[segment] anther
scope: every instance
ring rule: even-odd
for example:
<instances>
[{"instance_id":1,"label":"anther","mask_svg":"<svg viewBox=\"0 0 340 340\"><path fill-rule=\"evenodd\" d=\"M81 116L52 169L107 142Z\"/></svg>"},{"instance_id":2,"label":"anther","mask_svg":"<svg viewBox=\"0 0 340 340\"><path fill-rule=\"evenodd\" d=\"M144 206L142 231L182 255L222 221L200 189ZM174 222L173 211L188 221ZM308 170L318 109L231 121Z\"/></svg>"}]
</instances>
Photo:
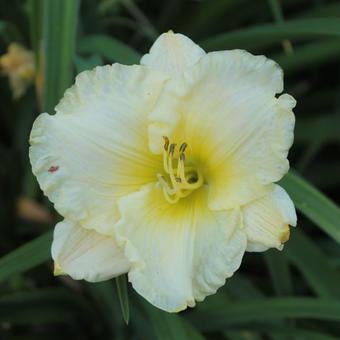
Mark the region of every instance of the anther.
<instances>
[{"instance_id":1,"label":"anther","mask_svg":"<svg viewBox=\"0 0 340 340\"><path fill-rule=\"evenodd\" d=\"M183 151L184 153L187 147L187 143L182 143L179 149L179 151L183 153Z\"/></svg>"},{"instance_id":2,"label":"anther","mask_svg":"<svg viewBox=\"0 0 340 340\"><path fill-rule=\"evenodd\" d=\"M169 144L169 140L168 137L164 136L163 135L164 143L164 147L165 151L168 151Z\"/></svg>"},{"instance_id":3,"label":"anther","mask_svg":"<svg viewBox=\"0 0 340 340\"><path fill-rule=\"evenodd\" d=\"M171 144L169 149L169 153L173 155L175 150L176 144Z\"/></svg>"},{"instance_id":4,"label":"anther","mask_svg":"<svg viewBox=\"0 0 340 340\"><path fill-rule=\"evenodd\" d=\"M185 161L185 154L184 153L180 153L180 156L179 157L181 161Z\"/></svg>"}]
</instances>

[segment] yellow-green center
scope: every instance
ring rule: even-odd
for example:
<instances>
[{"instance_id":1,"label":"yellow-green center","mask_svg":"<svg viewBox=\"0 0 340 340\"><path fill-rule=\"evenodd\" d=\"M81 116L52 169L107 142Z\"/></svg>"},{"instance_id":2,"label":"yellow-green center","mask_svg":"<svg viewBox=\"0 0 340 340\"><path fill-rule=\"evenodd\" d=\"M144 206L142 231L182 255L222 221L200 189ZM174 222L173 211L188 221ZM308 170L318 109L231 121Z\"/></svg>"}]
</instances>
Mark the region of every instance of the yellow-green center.
<instances>
[{"instance_id":1,"label":"yellow-green center","mask_svg":"<svg viewBox=\"0 0 340 340\"><path fill-rule=\"evenodd\" d=\"M163 137L164 141L163 160L164 174L157 174L158 178L163 190L164 196L167 201L172 204L177 203L180 199L188 196L193 191L201 187L204 181L201 171L192 164L187 164L186 160L185 151L187 147L187 143L182 143L179 148L176 148L176 144L170 142L168 137Z\"/></svg>"}]
</instances>

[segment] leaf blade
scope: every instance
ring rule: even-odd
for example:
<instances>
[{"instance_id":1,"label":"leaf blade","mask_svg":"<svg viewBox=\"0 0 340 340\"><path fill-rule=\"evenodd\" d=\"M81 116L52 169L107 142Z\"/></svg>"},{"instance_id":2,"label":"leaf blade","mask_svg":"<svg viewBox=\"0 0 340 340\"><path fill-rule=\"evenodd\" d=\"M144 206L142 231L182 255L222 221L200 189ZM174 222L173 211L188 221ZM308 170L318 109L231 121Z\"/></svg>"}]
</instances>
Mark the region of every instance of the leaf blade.
<instances>
[{"instance_id":1,"label":"leaf blade","mask_svg":"<svg viewBox=\"0 0 340 340\"><path fill-rule=\"evenodd\" d=\"M119 299L122 315L125 322L128 326L130 316L129 305L128 293L127 286L127 280L126 275L121 275L115 279L116 282L117 292Z\"/></svg>"},{"instance_id":2,"label":"leaf blade","mask_svg":"<svg viewBox=\"0 0 340 340\"><path fill-rule=\"evenodd\" d=\"M246 302L232 302L223 309L211 310L202 312L197 309L190 315L190 319L200 331L214 331L229 328L230 326L244 323L269 320L281 320L287 318L318 319L319 320L340 321L340 305L339 300L334 300L311 298L269 298L256 301ZM204 321L209 319L209 323Z\"/></svg>"},{"instance_id":3,"label":"leaf blade","mask_svg":"<svg viewBox=\"0 0 340 340\"><path fill-rule=\"evenodd\" d=\"M340 244L340 208L333 202L318 190L301 177L294 172L290 172L279 182L287 191L290 196L293 200L298 210L300 211L336 241Z\"/></svg>"},{"instance_id":4,"label":"leaf blade","mask_svg":"<svg viewBox=\"0 0 340 340\"><path fill-rule=\"evenodd\" d=\"M9 278L13 275L21 273L37 266L47 261L51 258L50 250L50 246L52 242L53 232L49 231L44 234L14 250L11 253L7 254L0 259L0 282L5 280Z\"/></svg>"},{"instance_id":5,"label":"leaf blade","mask_svg":"<svg viewBox=\"0 0 340 340\"><path fill-rule=\"evenodd\" d=\"M75 41L79 4L79 0L63 0L57 1L49 0L45 0L43 4L43 33L44 71L43 106L45 111L52 113L55 106L62 96L65 90L72 84L73 78L73 60L75 49Z\"/></svg>"},{"instance_id":6,"label":"leaf blade","mask_svg":"<svg viewBox=\"0 0 340 340\"><path fill-rule=\"evenodd\" d=\"M306 19L287 21L279 23L260 25L235 31L228 33L223 33L202 41L199 45L208 50L213 50L235 48L245 48L249 49L262 47L268 44L277 43L285 39L296 40L301 39L321 37L340 37L340 20L332 18L333 19Z\"/></svg>"},{"instance_id":7,"label":"leaf blade","mask_svg":"<svg viewBox=\"0 0 340 340\"><path fill-rule=\"evenodd\" d=\"M329 298L333 298L335 297L340 299L340 274L329 262L327 258L317 246L302 232L298 230L294 230L289 241L285 246L283 253L289 260L293 264L300 270L312 288L320 297Z\"/></svg>"},{"instance_id":8,"label":"leaf blade","mask_svg":"<svg viewBox=\"0 0 340 340\"><path fill-rule=\"evenodd\" d=\"M91 35L83 38L79 41L77 51L78 49L78 53L97 54L111 62L118 62L124 64L132 64L139 63L141 56L139 53L132 48L116 39L105 35Z\"/></svg>"}]
</instances>

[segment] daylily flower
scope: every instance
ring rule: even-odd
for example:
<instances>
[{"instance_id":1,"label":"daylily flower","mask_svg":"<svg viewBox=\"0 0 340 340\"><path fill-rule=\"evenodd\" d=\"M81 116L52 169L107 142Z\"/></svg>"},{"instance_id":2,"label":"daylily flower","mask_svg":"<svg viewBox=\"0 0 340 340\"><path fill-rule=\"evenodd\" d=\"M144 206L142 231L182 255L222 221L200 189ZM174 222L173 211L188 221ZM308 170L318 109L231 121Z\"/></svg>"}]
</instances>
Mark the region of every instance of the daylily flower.
<instances>
[{"instance_id":1,"label":"daylily flower","mask_svg":"<svg viewBox=\"0 0 340 340\"><path fill-rule=\"evenodd\" d=\"M296 225L296 216L293 204L284 189L275 184L289 169L287 154L293 140L295 99L286 94L276 97L283 89L282 71L276 63L262 56L255 56L245 51L236 50L207 53L185 36L168 32L158 38L148 53L141 58L141 65L125 66L117 64L100 67L81 73L58 105L54 116L44 113L37 118L31 134L30 157L33 169L42 189L65 219L56 225L52 249L56 274L67 274L76 279L91 281L105 280L126 272L135 290L153 304L166 311L177 312L214 293L239 268L244 251L262 251L273 247L282 250L282 244L289 239L289 225Z\"/></svg>"},{"instance_id":2,"label":"daylily flower","mask_svg":"<svg viewBox=\"0 0 340 340\"><path fill-rule=\"evenodd\" d=\"M32 83L34 79L35 70L34 59L33 53L22 46L16 43L11 43L8 47L8 52L0 57L0 67L3 73L8 76L11 90L13 94L13 98L16 99L20 98L26 91L27 89Z\"/></svg>"}]
</instances>

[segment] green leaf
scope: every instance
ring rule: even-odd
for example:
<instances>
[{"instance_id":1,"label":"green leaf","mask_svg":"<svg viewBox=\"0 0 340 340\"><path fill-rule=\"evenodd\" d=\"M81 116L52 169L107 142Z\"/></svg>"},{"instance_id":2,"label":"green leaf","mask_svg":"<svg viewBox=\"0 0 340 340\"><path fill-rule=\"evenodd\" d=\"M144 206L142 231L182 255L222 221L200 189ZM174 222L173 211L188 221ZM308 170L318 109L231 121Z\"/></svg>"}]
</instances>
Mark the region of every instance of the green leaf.
<instances>
[{"instance_id":1,"label":"green leaf","mask_svg":"<svg viewBox=\"0 0 340 340\"><path fill-rule=\"evenodd\" d=\"M263 298L264 294L254 283L251 279L237 272L227 283L221 290L234 299L241 300L246 300ZM209 302L213 298L211 297L205 301L205 304Z\"/></svg>"},{"instance_id":2,"label":"green leaf","mask_svg":"<svg viewBox=\"0 0 340 340\"><path fill-rule=\"evenodd\" d=\"M85 285L89 293L92 297L94 301L94 304L97 310L98 318L105 326L112 336L123 330L123 321L121 317L121 312L120 307L118 303L118 298L115 292L115 288L112 279L107 281L92 283L86 283Z\"/></svg>"},{"instance_id":3,"label":"green leaf","mask_svg":"<svg viewBox=\"0 0 340 340\"><path fill-rule=\"evenodd\" d=\"M135 64L140 62L141 55L132 48L128 46L114 38L104 35L91 35L85 37L80 40L77 49L78 53L93 54L97 54L106 59L110 62L116 62L124 64Z\"/></svg>"},{"instance_id":4,"label":"green leaf","mask_svg":"<svg viewBox=\"0 0 340 340\"><path fill-rule=\"evenodd\" d=\"M310 68L315 69L316 66L325 62L329 62L337 59L340 55L340 44L338 39L334 39L334 40L319 42L305 45L294 49L294 53L277 55L272 57L283 69L286 75L291 72L304 70ZM322 118L323 116L318 117Z\"/></svg>"},{"instance_id":5,"label":"green leaf","mask_svg":"<svg viewBox=\"0 0 340 340\"><path fill-rule=\"evenodd\" d=\"M0 321L23 325L28 324L39 324L49 322L69 322L73 319L82 315L82 314L91 316L92 312L81 298L74 294L71 294L64 289L39 289L39 290L28 292L18 292L5 296L0 299Z\"/></svg>"},{"instance_id":6,"label":"green leaf","mask_svg":"<svg viewBox=\"0 0 340 340\"><path fill-rule=\"evenodd\" d=\"M320 331L315 329L295 328L288 326L285 324L272 324L266 323L262 324L256 323L257 324L242 325L233 327L234 330L231 332L237 332L244 335L244 337L239 339L247 340L252 338L247 337L248 334L252 336L252 332L265 333L269 336L269 339L276 339L275 335L276 336L281 339L288 340L298 340L302 339L315 340L337 340L338 338L325 333L320 332ZM263 337L259 338L263 340Z\"/></svg>"},{"instance_id":7,"label":"green leaf","mask_svg":"<svg viewBox=\"0 0 340 340\"><path fill-rule=\"evenodd\" d=\"M103 65L103 63L102 58L98 55L91 55L90 57L86 58L84 58L79 56L75 56L75 63L77 74L86 70L90 70L96 67L97 66Z\"/></svg>"},{"instance_id":8,"label":"green leaf","mask_svg":"<svg viewBox=\"0 0 340 340\"><path fill-rule=\"evenodd\" d=\"M286 259L283 254L275 249L271 249L263 254L264 257L271 276L275 291L276 295L281 296L285 296L292 295L293 290L291 276L288 263Z\"/></svg>"},{"instance_id":9,"label":"green leaf","mask_svg":"<svg viewBox=\"0 0 340 340\"><path fill-rule=\"evenodd\" d=\"M279 23L261 25L227 33L223 33L212 37L200 43L201 46L207 50L212 50L236 48L257 48L262 47L268 44L277 43L285 39L296 40L300 39L323 37L340 37L340 19L306 19L302 20L287 21Z\"/></svg>"},{"instance_id":10,"label":"green leaf","mask_svg":"<svg viewBox=\"0 0 340 340\"><path fill-rule=\"evenodd\" d=\"M72 84L74 75L73 64L73 60L75 52L75 42L78 14L79 0L44 0L43 5L43 43L44 59L43 64L45 65L44 72L43 107L45 111L52 113L56 105L63 95L65 90Z\"/></svg>"},{"instance_id":11,"label":"green leaf","mask_svg":"<svg viewBox=\"0 0 340 340\"><path fill-rule=\"evenodd\" d=\"M233 301L222 309L218 309L201 312L198 308L189 315L189 319L192 320L196 327L202 331L215 331L228 328L233 325L251 322L270 320L279 320L287 318L293 318L314 319L334 321L340 321L340 300L334 300L311 298L271 298L248 302L237 302Z\"/></svg>"},{"instance_id":12,"label":"green leaf","mask_svg":"<svg viewBox=\"0 0 340 340\"><path fill-rule=\"evenodd\" d=\"M129 303L127 285L127 279L126 275L121 275L115 279L116 283L117 291L119 299L121 309L123 318L126 324L128 324L130 315L129 308Z\"/></svg>"},{"instance_id":13,"label":"green leaf","mask_svg":"<svg viewBox=\"0 0 340 340\"><path fill-rule=\"evenodd\" d=\"M41 33L42 25L42 7L43 5L42 0L29 0L28 3L28 7L30 26L30 38L34 53L36 66L37 68L39 67L40 53L40 47L42 36L41 37L42 31Z\"/></svg>"},{"instance_id":14,"label":"green leaf","mask_svg":"<svg viewBox=\"0 0 340 340\"><path fill-rule=\"evenodd\" d=\"M338 206L323 194L301 177L293 172L290 172L279 182L287 191L294 202L298 210L299 210L325 232L335 240L340 243L340 210Z\"/></svg>"},{"instance_id":15,"label":"green leaf","mask_svg":"<svg viewBox=\"0 0 340 340\"><path fill-rule=\"evenodd\" d=\"M286 255L290 262L296 266L303 274L313 290L321 297L328 298L333 298L335 297L340 299L340 273L330 263L326 256L322 252L308 237L298 230L293 230L289 241L285 246L283 253Z\"/></svg>"},{"instance_id":16,"label":"green leaf","mask_svg":"<svg viewBox=\"0 0 340 340\"><path fill-rule=\"evenodd\" d=\"M275 331L268 331L268 329L266 333L270 336L270 339L273 339L274 336L279 336L281 340L282 339L287 340L285 339L298 340L302 339L315 340L338 340L338 338L327 334L312 330L294 329L289 329L287 326L286 328L281 330Z\"/></svg>"},{"instance_id":17,"label":"green leaf","mask_svg":"<svg viewBox=\"0 0 340 340\"><path fill-rule=\"evenodd\" d=\"M232 301L243 301L257 300L265 297L264 293L255 285L251 279L237 272L231 279L229 279L225 285L219 289L217 293L211 296L204 301L204 303L198 304L199 310L207 310L222 309L228 304Z\"/></svg>"},{"instance_id":18,"label":"green leaf","mask_svg":"<svg viewBox=\"0 0 340 340\"><path fill-rule=\"evenodd\" d=\"M224 335L227 340L261 340L264 338L259 334L255 334L257 333L247 330L236 330L232 329L234 330L230 330L223 332ZM276 340L274 339L273 339L271 340Z\"/></svg>"},{"instance_id":19,"label":"green leaf","mask_svg":"<svg viewBox=\"0 0 340 340\"><path fill-rule=\"evenodd\" d=\"M151 322L153 329L158 340L204 340L204 337L187 322L184 319L177 315L168 313L154 307L147 302L143 301L143 305Z\"/></svg>"},{"instance_id":20,"label":"green leaf","mask_svg":"<svg viewBox=\"0 0 340 340\"><path fill-rule=\"evenodd\" d=\"M7 254L0 259L0 282L8 279L13 275L18 274L33 268L47 261L51 258L50 249L52 241L52 231L49 231L44 234Z\"/></svg>"},{"instance_id":21,"label":"green leaf","mask_svg":"<svg viewBox=\"0 0 340 340\"><path fill-rule=\"evenodd\" d=\"M280 2L279 0L268 0L269 5L274 18L276 22L283 22L284 20L284 18Z\"/></svg>"}]
</instances>

